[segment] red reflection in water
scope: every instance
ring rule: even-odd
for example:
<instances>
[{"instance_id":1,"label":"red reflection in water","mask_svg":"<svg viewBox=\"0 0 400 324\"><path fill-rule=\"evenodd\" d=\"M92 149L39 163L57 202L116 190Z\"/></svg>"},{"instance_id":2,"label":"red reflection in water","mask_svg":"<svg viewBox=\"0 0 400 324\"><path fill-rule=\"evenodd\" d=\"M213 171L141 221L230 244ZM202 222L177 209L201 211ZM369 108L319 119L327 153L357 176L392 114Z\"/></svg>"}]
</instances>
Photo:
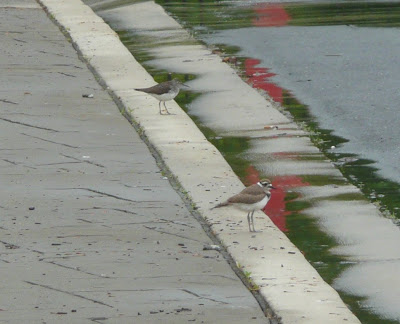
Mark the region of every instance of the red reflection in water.
<instances>
[{"instance_id":1,"label":"red reflection in water","mask_svg":"<svg viewBox=\"0 0 400 324\"><path fill-rule=\"evenodd\" d=\"M288 231L286 224L286 216L292 212L286 210L286 203L290 202L285 200L286 191L296 187L309 186L309 183L305 182L298 176L292 175L294 176L282 176L274 177L272 181L273 186L277 189L271 190L272 194L271 199L263 210L266 215L269 216L272 221L281 231L286 232ZM260 180L258 171L251 165L246 171L245 184L250 185L256 183Z\"/></svg>"},{"instance_id":2,"label":"red reflection in water","mask_svg":"<svg viewBox=\"0 0 400 324\"><path fill-rule=\"evenodd\" d=\"M260 4L256 5L254 9L256 16L252 21L252 25L259 27L270 27L274 26L278 27L287 25L291 18L286 11L283 5L277 4L267 4L263 3L265 4Z\"/></svg>"},{"instance_id":3,"label":"red reflection in water","mask_svg":"<svg viewBox=\"0 0 400 324\"><path fill-rule=\"evenodd\" d=\"M275 152L271 154L276 158L285 159L293 159L297 157L298 156L296 152ZM284 128L280 128L281 131Z\"/></svg>"},{"instance_id":4,"label":"red reflection in water","mask_svg":"<svg viewBox=\"0 0 400 324\"><path fill-rule=\"evenodd\" d=\"M288 231L286 224L286 216L292 212L286 210L286 203L290 202L285 200L286 191L292 188L304 186L309 186L309 183L305 182L299 176L293 175L291 176L283 176L275 177L272 182L273 186L277 189L272 190L272 195L270 200L267 205L263 210L270 218L273 222L281 231L286 232Z\"/></svg>"},{"instance_id":5,"label":"red reflection in water","mask_svg":"<svg viewBox=\"0 0 400 324\"><path fill-rule=\"evenodd\" d=\"M255 88L261 89L267 92L270 97L276 102L282 103L283 99L282 100L283 94L283 89L268 80L270 78L276 75L276 74L268 72L269 68L255 67L260 64L260 60L249 58L245 60L244 65L246 75L249 79L249 83Z\"/></svg>"},{"instance_id":6,"label":"red reflection in water","mask_svg":"<svg viewBox=\"0 0 400 324\"><path fill-rule=\"evenodd\" d=\"M245 170L246 174L244 181L244 184L247 186L257 183L260 179L259 176L259 172L252 166L250 166Z\"/></svg>"}]
</instances>

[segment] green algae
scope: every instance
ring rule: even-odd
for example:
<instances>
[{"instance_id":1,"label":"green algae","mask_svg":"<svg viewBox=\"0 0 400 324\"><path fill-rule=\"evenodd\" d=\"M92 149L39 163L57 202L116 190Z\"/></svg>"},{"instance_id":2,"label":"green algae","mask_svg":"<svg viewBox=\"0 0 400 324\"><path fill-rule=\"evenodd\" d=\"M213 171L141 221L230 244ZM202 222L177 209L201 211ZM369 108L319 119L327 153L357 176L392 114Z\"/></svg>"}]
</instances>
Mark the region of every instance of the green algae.
<instances>
[{"instance_id":1,"label":"green algae","mask_svg":"<svg viewBox=\"0 0 400 324\"><path fill-rule=\"evenodd\" d=\"M375 2L371 1L365 2L341 2L331 3L313 3L309 4L299 3L286 4L284 8L291 18L288 24L296 26L318 26L341 25L353 25L363 27L400 27L400 3L394 2Z\"/></svg>"},{"instance_id":2,"label":"green algae","mask_svg":"<svg viewBox=\"0 0 400 324\"><path fill-rule=\"evenodd\" d=\"M317 220L307 215L306 211L314 200L309 201L297 200L302 196L294 191L290 191L285 195L286 211L291 213L286 217L288 230L287 236L304 254L307 259L328 283L332 284L342 271L348 268L351 264L344 262L345 257L332 254L330 250L338 245L335 239L323 232L320 228ZM189 91L182 91L175 99L191 117L208 139L220 151L239 177L245 182L246 170L252 165L245 153L250 147L250 139L246 137L226 136L221 136L201 123L199 119L190 112L190 102L200 95ZM330 152L331 146L339 146L347 140L333 135L331 130L320 129L317 123L309 112L308 108L291 95L289 91L284 91L283 106L291 115L296 122L309 132L311 140L326 155L301 155L295 158L302 159L324 159L329 158L335 162L350 155L341 155ZM372 161L360 160L360 161L338 167L349 180L338 177L319 175L302 175L302 181L314 186L323 186L328 184L345 185L349 182L360 185L364 192L379 193L378 189L387 192L393 192L393 187L384 180L377 180L374 188L365 192L366 188L372 188L363 180L367 174L369 179L376 170L372 166ZM155 58L149 51L166 42L158 41L148 41L147 37L139 37L135 34L119 31L121 39L134 54L136 59L149 71L157 82L167 81L170 77L168 72L155 69L149 62ZM384 321L373 314L369 310L362 307L362 297L349 295L342 292L341 296L351 309L365 323L395 323L390 321ZM215 12L206 11L203 7L203 14L215 15L207 24L207 28L212 29L219 28L218 23ZM239 49L234 47L219 45L223 52L222 55L237 55ZM328 199L355 200L356 195L351 193L324 198ZM195 14L195 20L184 26L195 26L197 21L201 19L200 14ZM182 75L176 75L181 81L187 81L195 76ZM230 23L241 20L232 19L223 20L226 28L231 28ZM204 5L195 3L199 1L187 1L196 8ZM238 57L239 62L243 62L244 58ZM207 3L212 3L215 1L203 1ZM171 1L167 7L171 8ZM245 76L242 70L240 75ZM208 20L203 18L203 23ZM270 176L263 174L259 176ZM180 18L181 23L184 18Z\"/></svg>"}]
</instances>

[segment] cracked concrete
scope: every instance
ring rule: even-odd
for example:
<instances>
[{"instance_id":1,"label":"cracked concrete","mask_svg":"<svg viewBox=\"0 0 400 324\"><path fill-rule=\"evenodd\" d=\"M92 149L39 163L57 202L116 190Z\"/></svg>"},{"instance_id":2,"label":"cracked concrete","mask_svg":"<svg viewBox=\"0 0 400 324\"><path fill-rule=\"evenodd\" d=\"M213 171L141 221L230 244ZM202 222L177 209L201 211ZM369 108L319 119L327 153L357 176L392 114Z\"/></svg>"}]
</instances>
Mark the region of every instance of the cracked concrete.
<instances>
[{"instance_id":1,"label":"cracked concrete","mask_svg":"<svg viewBox=\"0 0 400 324\"><path fill-rule=\"evenodd\" d=\"M303 256L271 222L265 215L257 214L257 228L262 228L260 232L249 235L243 213L227 209L209 212L218 200L238 192L243 186L217 150L206 139L184 112L173 101L169 105L175 114L174 118L163 118L156 114L156 101L127 88L141 87L154 84L150 76L135 60L110 29L96 25L77 26L69 23L70 18L79 20L80 13L52 0L43 0L60 24L71 28L70 32L77 48L88 60L92 68L112 94L124 112L131 116L148 138L149 142L162 156L163 160L195 204L199 213L205 218L215 234L224 244L241 268L251 275L251 280L259 287L259 291L286 323L330 323L347 322L359 323L358 319L351 313L335 291L323 281L316 271L308 264ZM261 131L268 137L291 133L296 136L303 134L271 105L237 76L235 72L203 46L198 45L168 46L156 47L157 55L163 56L163 67L173 72L183 72L183 62L191 64L191 72L196 74L207 69L209 76L197 78L189 83L196 91L218 86L220 97L206 103L200 99L195 101L204 112L201 116L213 128L226 130L225 123L213 109L216 101L229 104L217 108L230 114L228 124L234 125L235 131L246 133L250 126L254 134ZM117 11L123 17L121 26L127 24L151 37L161 34L166 36L166 44L177 37L190 38L189 34L185 31L153 1L133 3L108 12L105 18ZM284 125L283 129L264 129L268 125ZM92 5L110 3L91 0ZM318 152L308 144L307 152ZM96 41L93 40L93 29L98 31ZM167 24L171 27L167 32L163 29ZM265 282L264 278L275 278ZM261 109L249 109L249 107L258 107Z\"/></svg>"},{"instance_id":2,"label":"cracked concrete","mask_svg":"<svg viewBox=\"0 0 400 324\"><path fill-rule=\"evenodd\" d=\"M191 215L188 208L163 175L152 154L106 92L100 86L65 37L34 0L13 0L0 3L1 44L0 105L1 174L0 191L1 212L0 233L0 323L175 323L191 321L207 323L264 323L268 321L256 300L236 275L219 251L203 251L203 245L214 243L205 233L200 223ZM92 92L93 98L83 97Z\"/></svg>"}]
</instances>

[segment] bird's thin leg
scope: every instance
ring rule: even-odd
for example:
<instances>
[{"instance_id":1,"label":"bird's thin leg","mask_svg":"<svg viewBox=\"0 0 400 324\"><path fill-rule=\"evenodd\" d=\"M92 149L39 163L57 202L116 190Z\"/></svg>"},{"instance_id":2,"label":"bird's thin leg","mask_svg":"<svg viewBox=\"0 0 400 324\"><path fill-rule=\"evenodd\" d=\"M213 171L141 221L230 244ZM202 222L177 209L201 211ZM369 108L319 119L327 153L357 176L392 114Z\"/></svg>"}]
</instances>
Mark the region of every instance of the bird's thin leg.
<instances>
[{"instance_id":1,"label":"bird's thin leg","mask_svg":"<svg viewBox=\"0 0 400 324\"><path fill-rule=\"evenodd\" d=\"M248 221L249 231L252 232L250 225L250 212L248 212L247 219Z\"/></svg>"},{"instance_id":2,"label":"bird's thin leg","mask_svg":"<svg viewBox=\"0 0 400 324\"><path fill-rule=\"evenodd\" d=\"M254 214L254 209L251 214L251 221L253 229L253 232L256 232L254 222L253 216Z\"/></svg>"},{"instance_id":3,"label":"bird's thin leg","mask_svg":"<svg viewBox=\"0 0 400 324\"><path fill-rule=\"evenodd\" d=\"M162 115L161 102L160 100L159 102L159 111L160 115Z\"/></svg>"},{"instance_id":4,"label":"bird's thin leg","mask_svg":"<svg viewBox=\"0 0 400 324\"><path fill-rule=\"evenodd\" d=\"M165 100L164 102L164 106L167 113L168 114L170 115L171 114L168 110L166 106Z\"/></svg>"}]
</instances>

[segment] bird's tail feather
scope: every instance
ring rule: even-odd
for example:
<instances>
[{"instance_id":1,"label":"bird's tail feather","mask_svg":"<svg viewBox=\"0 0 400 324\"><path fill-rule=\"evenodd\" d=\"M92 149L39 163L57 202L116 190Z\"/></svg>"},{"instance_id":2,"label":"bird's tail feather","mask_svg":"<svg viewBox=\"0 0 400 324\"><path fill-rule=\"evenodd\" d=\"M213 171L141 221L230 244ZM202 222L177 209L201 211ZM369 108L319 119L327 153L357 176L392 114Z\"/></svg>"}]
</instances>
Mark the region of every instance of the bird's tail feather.
<instances>
[{"instance_id":1,"label":"bird's tail feather","mask_svg":"<svg viewBox=\"0 0 400 324\"><path fill-rule=\"evenodd\" d=\"M211 210L217 208L228 206L230 204L227 202L223 202L219 204L218 204L215 206L209 209Z\"/></svg>"}]
</instances>

